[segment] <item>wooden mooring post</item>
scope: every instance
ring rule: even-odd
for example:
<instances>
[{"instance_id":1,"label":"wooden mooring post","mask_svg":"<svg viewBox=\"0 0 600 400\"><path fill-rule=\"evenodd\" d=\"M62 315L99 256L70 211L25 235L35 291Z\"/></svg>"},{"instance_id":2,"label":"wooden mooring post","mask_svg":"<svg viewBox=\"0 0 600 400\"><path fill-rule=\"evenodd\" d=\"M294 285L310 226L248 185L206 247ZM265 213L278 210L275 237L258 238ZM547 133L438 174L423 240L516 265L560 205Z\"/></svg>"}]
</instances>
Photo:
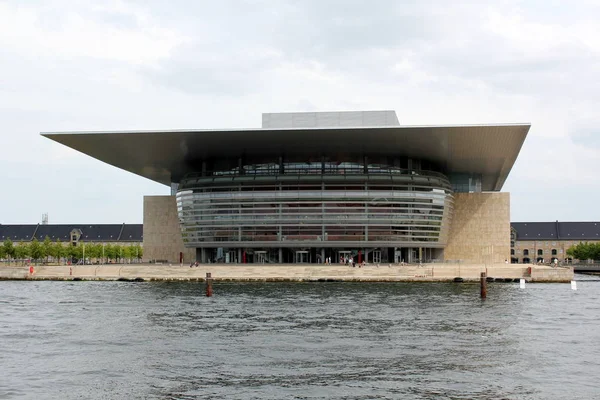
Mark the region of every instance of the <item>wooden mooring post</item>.
<instances>
[{"instance_id":1,"label":"wooden mooring post","mask_svg":"<svg viewBox=\"0 0 600 400\"><path fill-rule=\"evenodd\" d=\"M212 284L213 283L212 274L209 272L207 272L206 275L206 281L205 279L206 287L206 295L207 297L211 297L213 293Z\"/></svg>"},{"instance_id":2,"label":"wooden mooring post","mask_svg":"<svg viewBox=\"0 0 600 400\"><path fill-rule=\"evenodd\" d=\"M480 295L482 299L486 299L487 295L487 285L486 272L481 272L480 283Z\"/></svg>"}]
</instances>

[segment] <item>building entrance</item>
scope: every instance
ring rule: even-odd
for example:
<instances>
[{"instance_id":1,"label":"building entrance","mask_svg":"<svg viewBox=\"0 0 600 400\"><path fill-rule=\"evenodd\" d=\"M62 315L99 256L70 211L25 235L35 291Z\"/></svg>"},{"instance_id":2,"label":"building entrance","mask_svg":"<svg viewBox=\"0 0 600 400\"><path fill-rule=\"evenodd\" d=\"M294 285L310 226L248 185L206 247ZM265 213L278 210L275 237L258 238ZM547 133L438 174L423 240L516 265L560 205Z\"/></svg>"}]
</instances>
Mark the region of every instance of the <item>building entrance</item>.
<instances>
[{"instance_id":1,"label":"building entrance","mask_svg":"<svg viewBox=\"0 0 600 400\"><path fill-rule=\"evenodd\" d=\"M352 255L352 251L346 250L341 250L337 251L337 257L336 262L343 263L341 264L345 263L347 259L349 259Z\"/></svg>"},{"instance_id":2,"label":"building entrance","mask_svg":"<svg viewBox=\"0 0 600 400\"><path fill-rule=\"evenodd\" d=\"M234 250L229 250L225 255L225 262L228 263L237 263L237 252Z\"/></svg>"},{"instance_id":3,"label":"building entrance","mask_svg":"<svg viewBox=\"0 0 600 400\"><path fill-rule=\"evenodd\" d=\"M306 263L310 263L311 261L310 252L308 251L296 251L295 254L295 263L299 264Z\"/></svg>"},{"instance_id":4,"label":"building entrance","mask_svg":"<svg viewBox=\"0 0 600 400\"><path fill-rule=\"evenodd\" d=\"M374 250L372 253L373 259L373 263L381 263L381 251L379 250Z\"/></svg>"},{"instance_id":5,"label":"building entrance","mask_svg":"<svg viewBox=\"0 0 600 400\"><path fill-rule=\"evenodd\" d=\"M267 252L265 251L255 251L255 262L261 264L265 264L267 261Z\"/></svg>"}]
</instances>

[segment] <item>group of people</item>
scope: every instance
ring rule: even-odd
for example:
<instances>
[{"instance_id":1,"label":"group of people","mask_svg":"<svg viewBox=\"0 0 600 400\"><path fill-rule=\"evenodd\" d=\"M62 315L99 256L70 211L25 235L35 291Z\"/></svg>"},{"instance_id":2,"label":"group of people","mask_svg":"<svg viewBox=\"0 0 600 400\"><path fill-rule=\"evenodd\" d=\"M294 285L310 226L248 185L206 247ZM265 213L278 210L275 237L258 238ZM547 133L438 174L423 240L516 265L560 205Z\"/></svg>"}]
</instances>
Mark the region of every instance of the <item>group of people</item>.
<instances>
[{"instance_id":1,"label":"group of people","mask_svg":"<svg viewBox=\"0 0 600 400\"><path fill-rule=\"evenodd\" d=\"M354 267L356 267L356 263L357 264L353 256L345 256L347 257L340 256L340 264L343 264L348 265ZM358 268L365 267L366 264L364 260L363 260L361 264L360 262Z\"/></svg>"},{"instance_id":2,"label":"group of people","mask_svg":"<svg viewBox=\"0 0 600 400\"><path fill-rule=\"evenodd\" d=\"M356 262L353 256L340 256L339 263L343 265L347 265L349 266L356 267ZM332 261L331 257L325 257L324 262L327 265L331 265ZM366 264L364 260L361 262L363 263L359 263L359 268L364 267Z\"/></svg>"}]
</instances>

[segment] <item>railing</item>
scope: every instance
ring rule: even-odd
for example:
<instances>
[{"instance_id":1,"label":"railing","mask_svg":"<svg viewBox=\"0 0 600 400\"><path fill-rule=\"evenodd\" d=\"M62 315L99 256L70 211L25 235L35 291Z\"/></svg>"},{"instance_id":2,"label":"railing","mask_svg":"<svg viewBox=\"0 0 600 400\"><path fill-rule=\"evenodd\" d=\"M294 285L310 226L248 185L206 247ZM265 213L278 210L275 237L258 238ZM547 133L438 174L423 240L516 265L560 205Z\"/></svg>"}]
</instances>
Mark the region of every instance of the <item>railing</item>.
<instances>
[{"instance_id":1,"label":"railing","mask_svg":"<svg viewBox=\"0 0 600 400\"><path fill-rule=\"evenodd\" d=\"M275 178L245 181L232 177L202 177L198 174L185 176L177 195L177 208L186 246L193 247L201 243L229 241L238 243L259 241L264 242L318 241L367 243L371 241L402 241L414 243L445 243L453 209L453 198L447 177L433 171L416 171L392 168L378 171L393 176L398 173L401 177L384 182L369 179L374 175L353 175L361 183L348 183L346 188L338 188L342 183L336 182L329 170L312 167L287 170L287 173L312 171L321 175L315 177L320 183L310 185L310 179L302 180L303 176L288 176L293 182L283 179L278 183ZM348 236L349 230L359 229L360 234ZM276 171L268 171L273 176L285 176ZM321 238L316 232L328 232L328 236ZM358 174L361 169L345 168ZM292 232L285 240L286 230ZM422 178L423 182L416 183L417 178ZM232 190L226 190L225 185L231 186ZM329 224L340 229L330 229ZM222 237L214 232L223 232ZM199 176L197 181L191 176Z\"/></svg>"},{"instance_id":2,"label":"railing","mask_svg":"<svg viewBox=\"0 0 600 400\"><path fill-rule=\"evenodd\" d=\"M223 177L248 176L266 176L289 175L368 175L405 175L429 177L435 177L447 179L449 178L445 175L437 171L425 170L405 169L396 167L382 168L369 167L365 170L363 166L353 167L317 167L311 166L304 168L284 168L283 173L278 169L261 170L245 169L241 172L237 170L220 171L216 170L211 171L190 173L186 174L182 180L200 178Z\"/></svg>"}]
</instances>

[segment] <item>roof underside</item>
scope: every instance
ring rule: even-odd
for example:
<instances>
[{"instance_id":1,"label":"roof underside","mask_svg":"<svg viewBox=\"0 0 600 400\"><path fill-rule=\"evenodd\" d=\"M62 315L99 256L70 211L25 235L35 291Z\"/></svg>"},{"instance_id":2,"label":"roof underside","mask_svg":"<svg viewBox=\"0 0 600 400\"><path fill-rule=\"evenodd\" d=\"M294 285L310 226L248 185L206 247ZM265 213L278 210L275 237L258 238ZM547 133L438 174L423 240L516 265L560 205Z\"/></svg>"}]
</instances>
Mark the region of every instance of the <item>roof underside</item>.
<instances>
[{"instance_id":1,"label":"roof underside","mask_svg":"<svg viewBox=\"0 0 600 400\"><path fill-rule=\"evenodd\" d=\"M439 164L448 173L474 173L482 175L482 191L497 191L501 189L515 161L530 128L529 124L513 125L410 127L309 128L295 129L203 130L87 132L63 132L41 133L46 137L109 164L166 185L179 181L186 173L195 172L198 160L217 157L303 155L314 157L319 155L354 154L401 156L426 159Z\"/></svg>"}]
</instances>

